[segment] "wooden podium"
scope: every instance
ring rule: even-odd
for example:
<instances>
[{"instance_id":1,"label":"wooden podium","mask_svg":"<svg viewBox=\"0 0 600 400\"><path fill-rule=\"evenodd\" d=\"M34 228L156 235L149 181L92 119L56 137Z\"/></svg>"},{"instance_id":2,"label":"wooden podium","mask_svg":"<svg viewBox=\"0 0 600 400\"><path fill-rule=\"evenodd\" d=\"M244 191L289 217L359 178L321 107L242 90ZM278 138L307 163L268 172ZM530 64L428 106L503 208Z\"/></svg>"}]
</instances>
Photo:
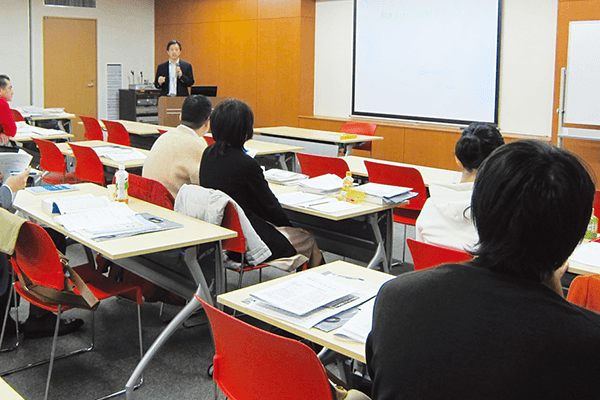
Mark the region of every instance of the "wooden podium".
<instances>
[{"instance_id":1,"label":"wooden podium","mask_svg":"<svg viewBox=\"0 0 600 400\"><path fill-rule=\"evenodd\" d=\"M178 97L160 96L158 104L158 125L177 127L179 124L182 105L186 97ZM217 105L227 99L227 97L208 97L212 104L213 109Z\"/></svg>"}]
</instances>

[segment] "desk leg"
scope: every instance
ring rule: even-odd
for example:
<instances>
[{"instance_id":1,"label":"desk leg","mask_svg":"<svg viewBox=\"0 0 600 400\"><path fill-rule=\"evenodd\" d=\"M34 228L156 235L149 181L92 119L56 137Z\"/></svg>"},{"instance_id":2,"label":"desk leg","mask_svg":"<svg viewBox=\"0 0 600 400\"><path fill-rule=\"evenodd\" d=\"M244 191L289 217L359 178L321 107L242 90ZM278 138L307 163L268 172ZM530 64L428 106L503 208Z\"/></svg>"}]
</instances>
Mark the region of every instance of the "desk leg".
<instances>
[{"instance_id":1,"label":"desk leg","mask_svg":"<svg viewBox=\"0 0 600 400\"><path fill-rule=\"evenodd\" d=\"M186 248L184 252L184 260L189 269L189 270L198 286L200 293L198 293L200 297L208 303L212 305L214 304L210 291L203 273L199 264L197 260L197 246L191 246L193 247ZM218 269L216 266L216 274L218 277ZM216 257L220 258L220 251ZM220 250L220 241L218 246Z\"/></svg>"},{"instance_id":2,"label":"desk leg","mask_svg":"<svg viewBox=\"0 0 600 400\"><path fill-rule=\"evenodd\" d=\"M131 400L133 397L133 391L135 386L139 381L140 376L147 365L162 346L170 337L183 323L191 315L199 308L201 307L201 303L193 298L179 313L178 313L157 338L136 367L126 384L126 399ZM202 297L203 288L199 284L196 294Z\"/></svg>"},{"instance_id":3,"label":"desk leg","mask_svg":"<svg viewBox=\"0 0 600 400\"><path fill-rule=\"evenodd\" d=\"M344 144L340 146L343 146L343 150L344 156L350 156L352 152L352 150L354 146L353 142L352 144Z\"/></svg>"},{"instance_id":4,"label":"desk leg","mask_svg":"<svg viewBox=\"0 0 600 400\"><path fill-rule=\"evenodd\" d=\"M372 229L377 243L377 248L375 254L369 263L367 269L374 269L381 262L383 265L383 270L385 273L389 273L390 267L391 246L393 238L393 234L390 234L391 222L391 209L384 213L386 214L382 217L387 219L387 241L384 241L378 224L379 218L377 214L369 214L367 217L368 222Z\"/></svg>"}]
</instances>

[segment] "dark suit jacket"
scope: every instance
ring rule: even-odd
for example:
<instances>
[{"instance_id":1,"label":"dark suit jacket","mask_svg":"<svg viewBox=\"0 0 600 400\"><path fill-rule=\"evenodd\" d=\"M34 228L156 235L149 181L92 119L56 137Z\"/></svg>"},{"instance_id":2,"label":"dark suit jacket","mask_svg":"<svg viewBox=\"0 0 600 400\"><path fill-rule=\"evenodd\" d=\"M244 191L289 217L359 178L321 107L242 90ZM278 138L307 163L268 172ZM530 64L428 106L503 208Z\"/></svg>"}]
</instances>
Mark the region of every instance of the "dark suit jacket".
<instances>
[{"instance_id":1,"label":"dark suit jacket","mask_svg":"<svg viewBox=\"0 0 600 400\"><path fill-rule=\"evenodd\" d=\"M182 71L182 76L177 79L177 91L176 89L177 96L188 96L189 92L188 88L194 84L193 70L191 64L180 60L180 67ZM169 92L169 60L167 62L160 64L157 69L154 84L156 88L161 90L161 96L166 96ZM166 79L162 85L158 83L158 77L163 75Z\"/></svg>"}]
</instances>

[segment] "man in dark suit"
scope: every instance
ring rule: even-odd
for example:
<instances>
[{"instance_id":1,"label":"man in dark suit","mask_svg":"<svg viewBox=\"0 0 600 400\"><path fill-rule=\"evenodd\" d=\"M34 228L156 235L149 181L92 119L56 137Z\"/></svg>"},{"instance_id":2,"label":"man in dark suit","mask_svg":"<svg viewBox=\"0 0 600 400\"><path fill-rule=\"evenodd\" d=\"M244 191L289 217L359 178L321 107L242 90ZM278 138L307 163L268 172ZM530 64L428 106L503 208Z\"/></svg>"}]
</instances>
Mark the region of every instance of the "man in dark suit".
<instances>
[{"instance_id":1,"label":"man in dark suit","mask_svg":"<svg viewBox=\"0 0 600 400\"><path fill-rule=\"evenodd\" d=\"M167 52L169 56L169 61L163 63L158 66L154 84L156 88L161 90L161 96L188 96L189 92L188 88L194 84L193 70L191 64L179 59L181 51L181 44L176 40L171 40L167 46Z\"/></svg>"}]
</instances>

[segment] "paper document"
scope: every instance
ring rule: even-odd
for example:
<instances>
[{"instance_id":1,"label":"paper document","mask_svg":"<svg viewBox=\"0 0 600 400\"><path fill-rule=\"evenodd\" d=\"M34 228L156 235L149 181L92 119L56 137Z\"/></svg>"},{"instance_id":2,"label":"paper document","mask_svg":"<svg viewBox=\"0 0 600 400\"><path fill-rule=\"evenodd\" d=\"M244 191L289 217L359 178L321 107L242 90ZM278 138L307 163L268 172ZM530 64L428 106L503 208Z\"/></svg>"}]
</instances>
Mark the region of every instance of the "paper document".
<instances>
[{"instance_id":1,"label":"paper document","mask_svg":"<svg viewBox=\"0 0 600 400\"><path fill-rule=\"evenodd\" d=\"M101 157L105 157L114 161L123 161L138 160L145 159L146 155L139 151L132 148L128 148L116 146L102 146L98 147L93 147L94 151Z\"/></svg>"},{"instance_id":2,"label":"paper document","mask_svg":"<svg viewBox=\"0 0 600 400\"><path fill-rule=\"evenodd\" d=\"M11 176L11 172L19 172L23 171L28 168L32 159L32 156L20 149L17 153L9 152L0 152L0 171L3 175L3 182L9 177Z\"/></svg>"},{"instance_id":3,"label":"paper document","mask_svg":"<svg viewBox=\"0 0 600 400\"><path fill-rule=\"evenodd\" d=\"M587 243L583 243L578 246L568 260L582 264L598 267L600 268L600 243L594 242Z\"/></svg>"},{"instance_id":4,"label":"paper document","mask_svg":"<svg viewBox=\"0 0 600 400\"><path fill-rule=\"evenodd\" d=\"M280 204L291 205L299 205L311 203L315 203L322 200L326 199L326 196L322 195L302 192L290 192L292 193L279 194L275 194Z\"/></svg>"},{"instance_id":5,"label":"paper document","mask_svg":"<svg viewBox=\"0 0 600 400\"><path fill-rule=\"evenodd\" d=\"M388 185L373 183L370 182L359 186L354 189L359 190L371 195L381 197L388 197L388 198L403 194L409 192L412 188L397 186Z\"/></svg>"},{"instance_id":6,"label":"paper document","mask_svg":"<svg viewBox=\"0 0 600 400\"><path fill-rule=\"evenodd\" d=\"M327 174L305 180L298 183L298 188L303 191L306 191L314 193L334 193L341 190L343 181L339 176L332 174Z\"/></svg>"},{"instance_id":7,"label":"paper document","mask_svg":"<svg viewBox=\"0 0 600 400\"><path fill-rule=\"evenodd\" d=\"M350 295L353 291L352 287L314 272L309 272L299 276L268 288L256 292L250 295L282 310L301 316L344 297Z\"/></svg>"},{"instance_id":8,"label":"paper document","mask_svg":"<svg viewBox=\"0 0 600 400\"><path fill-rule=\"evenodd\" d=\"M285 185L292 185L296 184L300 181L308 179L307 175L297 173L275 168L273 168L268 170L264 173L265 179L269 182Z\"/></svg>"},{"instance_id":9,"label":"paper document","mask_svg":"<svg viewBox=\"0 0 600 400\"><path fill-rule=\"evenodd\" d=\"M307 207L326 213L332 213L350 210L360 208L360 205L354 204L344 201L339 200L335 198L328 198L324 200L326 201L311 203L306 203Z\"/></svg>"},{"instance_id":10,"label":"paper document","mask_svg":"<svg viewBox=\"0 0 600 400\"><path fill-rule=\"evenodd\" d=\"M376 299L372 299L367 302L360 305L358 313L345 323L339 330L334 333L334 336L356 342L362 343L366 343L366 340L372 328L373 310Z\"/></svg>"}]
</instances>

